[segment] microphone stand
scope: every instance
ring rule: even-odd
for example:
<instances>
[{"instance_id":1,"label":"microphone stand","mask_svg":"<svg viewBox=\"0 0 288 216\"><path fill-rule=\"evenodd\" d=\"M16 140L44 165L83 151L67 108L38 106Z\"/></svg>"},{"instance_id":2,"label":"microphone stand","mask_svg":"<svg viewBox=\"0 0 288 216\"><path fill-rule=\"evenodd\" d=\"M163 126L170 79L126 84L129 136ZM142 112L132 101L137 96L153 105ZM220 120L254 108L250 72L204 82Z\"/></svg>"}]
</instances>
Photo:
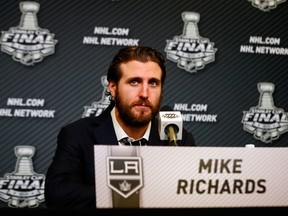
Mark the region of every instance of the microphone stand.
<instances>
[{"instance_id":1,"label":"microphone stand","mask_svg":"<svg viewBox=\"0 0 288 216\"><path fill-rule=\"evenodd\" d=\"M170 127L165 128L165 132L167 131L166 135L167 134L168 135L169 143L171 146L178 146L176 134L173 127L172 126L168 126Z\"/></svg>"}]
</instances>

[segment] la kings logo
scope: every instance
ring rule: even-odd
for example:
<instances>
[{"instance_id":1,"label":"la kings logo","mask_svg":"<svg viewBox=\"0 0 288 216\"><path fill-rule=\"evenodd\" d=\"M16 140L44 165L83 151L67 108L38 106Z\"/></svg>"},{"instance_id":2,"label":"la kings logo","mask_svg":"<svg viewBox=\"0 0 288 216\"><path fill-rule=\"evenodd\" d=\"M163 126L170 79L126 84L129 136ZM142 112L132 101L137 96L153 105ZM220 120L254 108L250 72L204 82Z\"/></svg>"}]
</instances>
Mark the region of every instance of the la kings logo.
<instances>
[{"instance_id":1,"label":"la kings logo","mask_svg":"<svg viewBox=\"0 0 288 216\"><path fill-rule=\"evenodd\" d=\"M265 82L261 82L263 83L258 83L258 91L260 92L260 96L258 106L254 107L251 107L249 111L244 111L244 113L242 121L243 125L243 129L248 132L253 134L255 139L257 139L265 143L270 143L274 140L278 139L280 135L288 131L288 117L287 113L285 113L283 109L275 107L274 105L272 93L273 93L275 87L273 83Z\"/></svg>"},{"instance_id":2,"label":"la kings logo","mask_svg":"<svg viewBox=\"0 0 288 216\"><path fill-rule=\"evenodd\" d=\"M20 2L20 9L22 13L20 24L18 27L12 27L7 31L2 31L1 42L1 50L6 53L12 56L13 60L21 63L24 65L29 66L42 61L44 57L50 55L54 53L54 48L57 41L53 39L55 34L51 34L47 29L42 29L38 27L38 23L36 14L39 10L40 6L37 2L30 2Z\"/></svg>"},{"instance_id":3,"label":"la kings logo","mask_svg":"<svg viewBox=\"0 0 288 216\"><path fill-rule=\"evenodd\" d=\"M284 2L287 0L247 0L252 3L252 6L257 8L262 11L265 12L271 11L271 10L276 8L279 4Z\"/></svg>"},{"instance_id":4,"label":"la kings logo","mask_svg":"<svg viewBox=\"0 0 288 216\"><path fill-rule=\"evenodd\" d=\"M106 76L102 76L101 79L101 83L103 87L102 97L100 101L94 102L93 102L91 106L85 106L84 108L84 112L82 116L82 118L87 117L97 116L101 114L109 105L110 104L110 100L108 94L107 94L109 90L108 89L108 83L107 78Z\"/></svg>"},{"instance_id":5,"label":"la kings logo","mask_svg":"<svg viewBox=\"0 0 288 216\"><path fill-rule=\"evenodd\" d=\"M107 173L108 185L112 190L116 192L120 195L125 198L127 198L138 191L143 186L143 182L142 163L141 157L134 157L108 156L107 159L107 168L108 166Z\"/></svg>"},{"instance_id":6,"label":"la kings logo","mask_svg":"<svg viewBox=\"0 0 288 216\"><path fill-rule=\"evenodd\" d=\"M215 61L215 54L217 50L214 47L214 43L210 42L210 40L206 38L200 37L197 23L198 23L200 19L200 15L195 12L182 12L182 18L184 22L183 34L180 36L174 36L173 40L168 40L165 49L166 54L167 52L167 59L172 60L170 61L176 62L178 67L187 71L187 72L194 73L204 68L206 64L210 63Z\"/></svg>"},{"instance_id":7,"label":"la kings logo","mask_svg":"<svg viewBox=\"0 0 288 216\"><path fill-rule=\"evenodd\" d=\"M14 149L15 155L17 156L17 160L14 172L5 174L4 178L0 178L0 199L6 202L8 202L8 206L14 208L22 208L26 207L30 208L34 208L38 206L40 202L44 202L44 193L45 175L35 173L33 167L32 158L35 152L35 148L32 146L16 146Z\"/></svg>"}]
</instances>

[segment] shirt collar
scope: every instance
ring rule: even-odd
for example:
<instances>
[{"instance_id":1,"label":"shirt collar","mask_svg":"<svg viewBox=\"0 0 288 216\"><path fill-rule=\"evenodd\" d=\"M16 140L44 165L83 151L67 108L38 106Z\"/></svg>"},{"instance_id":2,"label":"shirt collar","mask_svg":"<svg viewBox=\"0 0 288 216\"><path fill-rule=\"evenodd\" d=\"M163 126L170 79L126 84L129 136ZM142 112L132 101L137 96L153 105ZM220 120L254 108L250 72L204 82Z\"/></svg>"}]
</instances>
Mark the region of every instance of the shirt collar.
<instances>
[{"instance_id":1,"label":"shirt collar","mask_svg":"<svg viewBox=\"0 0 288 216\"><path fill-rule=\"evenodd\" d=\"M122 128L119 124L117 120L116 121L115 107L112 108L114 109L112 109L110 114L111 114L113 124L116 135L118 142L122 139L126 137L129 137ZM150 121L147 129L144 135L139 139L144 138L145 138L148 142L150 133L151 125L151 121ZM130 138L133 140L136 140L132 138Z\"/></svg>"}]
</instances>

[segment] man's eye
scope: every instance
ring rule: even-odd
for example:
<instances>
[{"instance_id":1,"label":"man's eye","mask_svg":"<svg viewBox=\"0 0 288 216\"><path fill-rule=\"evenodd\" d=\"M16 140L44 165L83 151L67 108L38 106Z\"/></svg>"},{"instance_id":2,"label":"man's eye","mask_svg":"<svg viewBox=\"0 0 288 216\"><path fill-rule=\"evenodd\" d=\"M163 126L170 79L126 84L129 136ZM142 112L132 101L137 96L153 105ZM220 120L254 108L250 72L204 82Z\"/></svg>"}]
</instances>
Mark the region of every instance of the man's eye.
<instances>
[{"instance_id":1,"label":"man's eye","mask_svg":"<svg viewBox=\"0 0 288 216\"><path fill-rule=\"evenodd\" d=\"M148 83L152 86L157 86L157 82L156 81L152 81Z\"/></svg>"},{"instance_id":2,"label":"man's eye","mask_svg":"<svg viewBox=\"0 0 288 216\"><path fill-rule=\"evenodd\" d=\"M138 84L138 81L137 80L133 80L129 83L132 85L134 85Z\"/></svg>"}]
</instances>

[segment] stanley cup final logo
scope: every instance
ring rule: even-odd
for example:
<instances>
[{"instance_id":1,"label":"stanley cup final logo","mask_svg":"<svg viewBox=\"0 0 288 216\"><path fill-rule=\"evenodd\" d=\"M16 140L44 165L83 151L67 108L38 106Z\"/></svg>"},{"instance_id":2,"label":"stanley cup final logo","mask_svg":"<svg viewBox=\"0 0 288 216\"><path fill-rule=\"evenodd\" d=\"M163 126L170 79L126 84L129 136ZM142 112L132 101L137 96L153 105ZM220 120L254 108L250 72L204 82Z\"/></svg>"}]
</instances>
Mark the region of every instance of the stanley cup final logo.
<instances>
[{"instance_id":1,"label":"stanley cup final logo","mask_svg":"<svg viewBox=\"0 0 288 216\"><path fill-rule=\"evenodd\" d=\"M174 62L176 62L178 67L187 71L187 72L194 73L199 70L204 68L206 64L210 63L215 61L215 54L217 50L214 47L214 43L210 42L210 40L206 38L200 37L197 23L198 23L200 19L200 15L195 12L182 12L182 18L184 22L183 34L180 36L174 36L173 40L167 40L167 44L165 50L168 59Z\"/></svg>"},{"instance_id":2,"label":"stanley cup final logo","mask_svg":"<svg viewBox=\"0 0 288 216\"><path fill-rule=\"evenodd\" d=\"M45 175L38 174L34 172L32 158L35 152L35 148L32 146L16 146L14 149L15 155L17 156L17 160L14 172L5 174L4 178L0 178L0 199L6 202L8 202L8 206L14 208L34 208L38 206L40 202L44 202L44 191Z\"/></svg>"},{"instance_id":3,"label":"stanley cup final logo","mask_svg":"<svg viewBox=\"0 0 288 216\"><path fill-rule=\"evenodd\" d=\"M287 0L247 0L252 3L252 7L253 6L264 12L266 12L271 11L271 10L276 8L279 4L284 2Z\"/></svg>"},{"instance_id":4,"label":"stanley cup final logo","mask_svg":"<svg viewBox=\"0 0 288 216\"><path fill-rule=\"evenodd\" d=\"M254 134L254 138L258 139L265 143L270 143L274 140L278 139L280 135L288 131L288 117L287 113L285 113L283 109L275 107L272 95L274 91L275 87L273 83L265 82L261 82L263 83L258 83L258 90L260 94L258 106L250 108L250 111L244 111L244 113L242 121L243 125L243 129L248 132Z\"/></svg>"},{"instance_id":5,"label":"stanley cup final logo","mask_svg":"<svg viewBox=\"0 0 288 216\"><path fill-rule=\"evenodd\" d=\"M101 114L109 105L110 103L110 99L108 85L107 76L102 76L101 79L101 83L103 87L102 96L101 100L96 102L94 102L89 106L84 106L84 110L85 109L82 115L82 118L87 117L97 116Z\"/></svg>"},{"instance_id":6,"label":"stanley cup final logo","mask_svg":"<svg viewBox=\"0 0 288 216\"><path fill-rule=\"evenodd\" d=\"M29 66L42 61L44 57L53 54L55 45L58 41L53 39L55 34L51 34L47 29L42 29L38 26L38 22L36 14L39 10L40 6L37 2L28 2L20 2L20 9L22 13L20 24L18 27L12 27L7 31L2 31L1 42L1 50L6 53L12 56L13 60L21 63L24 65Z\"/></svg>"}]
</instances>

